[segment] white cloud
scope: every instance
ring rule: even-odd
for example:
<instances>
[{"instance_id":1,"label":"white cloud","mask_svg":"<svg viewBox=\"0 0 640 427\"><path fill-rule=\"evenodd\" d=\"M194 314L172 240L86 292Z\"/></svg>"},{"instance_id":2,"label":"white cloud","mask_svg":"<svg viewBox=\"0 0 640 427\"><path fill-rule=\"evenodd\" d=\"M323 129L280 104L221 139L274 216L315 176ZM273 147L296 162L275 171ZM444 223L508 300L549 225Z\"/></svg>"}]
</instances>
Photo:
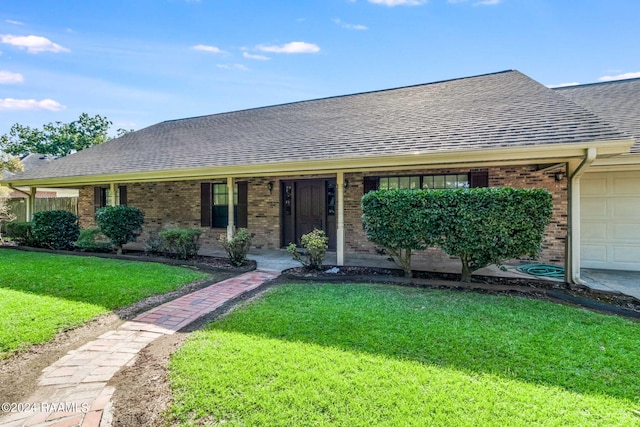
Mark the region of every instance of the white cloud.
<instances>
[{"instance_id":1,"label":"white cloud","mask_svg":"<svg viewBox=\"0 0 640 427\"><path fill-rule=\"evenodd\" d=\"M222 54L226 53L226 52L214 46L206 45L198 44L200 45L196 45L192 46L192 49L195 50L208 52L216 54Z\"/></svg>"},{"instance_id":2,"label":"white cloud","mask_svg":"<svg viewBox=\"0 0 640 427\"><path fill-rule=\"evenodd\" d=\"M603 76L598 79L600 81L610 81L628 79L636 78L640 78L640 72L628 72L630 73L625 73L612 76Z\"/></svg>"},{"instance_id":3,"label":"white cloud","mask_svg":"<svg viewBox=\"0 0 640 427\"><path fill-rule=\"evenodd\" d=\"M402 5L411 6L418 6L427 3L428 0L367 0L371 3L385 5L391 7Z\"/></svg>"},{"instance_id":4,"label":"white cloud","mask_svg":"<svg viewBox=\"0 0 640 427\"><path fill-rule=\"evenodd\" d=\"M263 55L255 54L251 54L247 52L243 52L243 57L249 59L257 60L261 60L266 61L264 60L269 60L272 59L268 57Z\"/></svg>"},{"instance_id":5,"label":"white cloud","mask_svg":"<svg viewBox=\"0 0 640 427\"><path fill-rule=\"evenodd\" d=\"M501 3L503 1L501 0L482 0L475 3L474 2L474 6L481 5L496 5Z\"/></svg>"},{"instance_id":6,"label":"white cloud","mask_svg":"<svg viewBox=\"0 0 640 427\"><path fill-rule=\"evenodd\" d=\"M24 81L24 77L21 74L8 71L0 70L0 84L10 84L21 83Z\"/></svg>"},{"instance_id":7,"label":"white cloud","mask_svg":"<svg viewBox=\"0 0 640 427\"><path fill-rule=\"evenodd\" d=\"M320 51L320 47L315 44L303 42L291 42L280 46L268 45L267 46L263 45L257 46L258 50L266 52L279 53L295 54L300 53L316 53Z\"/></svg>"},{"instance_id":8,"label":"white cloud","mask_svg":"<svg viewBox=\"0 0 640 427\"><path fill-rule=\"evenodd\" d=\"M343 22L339 19L334 19L333 22L338 25L342 27L342 28L356 30L366 30L369 28L364 25L356 24L351 24Z\"/></svg>"},{"instance_id":9,"label":"white cloud","mask_svg":"<svg viewBox=\"0 0 640 427\"><path fill-rule=\"evenodd\" d=\"M242 64L217 64L217 68L228 70L233 70L246 71L250 70L247 67Z\"/></svg>"},{"instance_id":10,"label":"white cloud","mask_svg":"<svg viewBox=\"0 0 640 427\"><path fill-rule=\"evenodd\" d=\"M66 107L51 99L46 99L39 101L32 99L18 99L7 98L3 99L0 99L0 110L22 110L37 111L41 110L56 111L64 110Z\"/></svg>"},{"instance_id":11,"label":"white cloud","mask_svg":"<svg viewBox=\"0 0 640 427\"><path fill-rule=\"evenodd\" d=\"M15 46L21 49L25 49L30 53L52 52L56 53L63 52L69 52L70 50L55 43L44 37L31 35L27 36L0 35L0 41L3 43Z\"/></svg>"},{"instance_id":12,"label":"white cloud","mask_svg":"<svg viewBox=\"0 0 640 427\"><path fill-rule=\"evenodd\" d=\"M9 19L6 19L5 22L10 24L17 25L24 25L24 23L22 22Z\"/></svg>"},{"instance_id":13,"label":"white cloud","mask_svg":"<svg viewBox=\"0 0 640 427\"><path fill-rule=\"evenodd\" d=\"M558 84L547 85L548 88L556 88L572 86L580 85L580 83L576 82L570 82L566 83L562 83Z\"/></svg>"}]
</instances>

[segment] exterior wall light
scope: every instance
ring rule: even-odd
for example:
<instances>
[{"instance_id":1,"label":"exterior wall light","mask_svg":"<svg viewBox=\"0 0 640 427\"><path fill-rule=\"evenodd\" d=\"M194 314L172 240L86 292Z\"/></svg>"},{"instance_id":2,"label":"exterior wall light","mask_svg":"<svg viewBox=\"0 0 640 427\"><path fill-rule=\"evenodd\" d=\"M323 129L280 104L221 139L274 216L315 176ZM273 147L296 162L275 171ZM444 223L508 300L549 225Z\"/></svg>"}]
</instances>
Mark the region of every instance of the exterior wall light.
<instances>
[{"instance_id":1,"label":"exterior wall light","mask_svg":"<svg viewBox=\"0 0 640 427\"><path fill-rule=\"evenodd\" d=\"M557 181L562 181L564 179L565 175L563 172L558 172L554 174L556 182Z\"/></svg>"},{"instance_id":2,"label":"exterior wall light","mask_svg":"<svg viewBox=\"0 0 640 427\"><path fill-rule=\"evenodd\" d=\"M267 185L267 189L268 189L271 194L274 187L274 184L271 180Z\"/></svg>"}]
</instances>

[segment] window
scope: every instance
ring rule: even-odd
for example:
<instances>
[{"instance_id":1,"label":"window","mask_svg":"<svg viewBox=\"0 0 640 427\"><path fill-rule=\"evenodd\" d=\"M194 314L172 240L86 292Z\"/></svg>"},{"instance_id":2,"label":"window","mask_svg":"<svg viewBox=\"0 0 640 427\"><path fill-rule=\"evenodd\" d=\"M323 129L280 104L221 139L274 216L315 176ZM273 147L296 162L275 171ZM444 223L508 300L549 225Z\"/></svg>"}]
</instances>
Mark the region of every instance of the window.
<instances>
[{"instance_id":1,"label":"window","mask_svg":"<svg viewBox=\"0 0 640 427\"><path fill-rule=\"evenodd\" d=\"M205 227L224 228L228 226L228 219L229 197L226 183L201 183L201 226ZM237 182L234 189L233 203L234 209L234 224L238 227L247 227L247 182Z\"/></svg>"},{"instance_id":2,"label":"window","mask_svg":"<svg viewBox=\"0 0 640 427\"><path fill-rule=\"evenodd\" d=\"M378 189L454 189L459 188L484 187L488 186L488 171L479 171L475 172L454 174L423 175L405 176L365 177L363 183L365 193Z\"/></svg>"},{"instance_id":3,"label":"window","mask_svg":"<svg viewBox=\"0 0 640 427\"><path fill-rule=\"evenodd\" d=\"M94 212L103 207L108 207L111 196L111 191L110 187L94 187ZM116 205L127 205L127 186L118 186L118 190L116 193Z\"/></svg>"}]
</instances>

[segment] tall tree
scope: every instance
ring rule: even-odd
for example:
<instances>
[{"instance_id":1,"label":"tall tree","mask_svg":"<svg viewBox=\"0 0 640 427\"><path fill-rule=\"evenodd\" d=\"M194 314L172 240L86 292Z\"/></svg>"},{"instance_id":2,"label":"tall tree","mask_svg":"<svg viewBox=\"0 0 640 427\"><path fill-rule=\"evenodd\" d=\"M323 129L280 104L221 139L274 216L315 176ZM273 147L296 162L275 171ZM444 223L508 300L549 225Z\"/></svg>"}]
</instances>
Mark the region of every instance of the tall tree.
<instances>
[{"instance_id":1,"label":"tall tree","mask_svg":"<svg viewBox=\"0 0 640 427\"><path fill-rule=\"evenodd\" d=\"M12 172L18 172L23 170L23 166L19 158L14 157L7 154L1 151L0 152L0 173L5 171Z\"/></svg>"},{"instance_id":2,"label":"tall tree","mask_svg":"<svg viewBox=\"0 0 640 427\"><path fill-rule=\"evenodd\" d=\"M112 122L100 115L90 116L83 112L78 119L69 123L58 122L45 124L41 129L15 124L11 127L10 132L0 137L0 147L7 153L16 156L21 156L31 153L47 154L61 157L104 142L110 139L108 132ZM123 129L117 131L118 136L123 136Z\"/></svg>"}]
</instances>

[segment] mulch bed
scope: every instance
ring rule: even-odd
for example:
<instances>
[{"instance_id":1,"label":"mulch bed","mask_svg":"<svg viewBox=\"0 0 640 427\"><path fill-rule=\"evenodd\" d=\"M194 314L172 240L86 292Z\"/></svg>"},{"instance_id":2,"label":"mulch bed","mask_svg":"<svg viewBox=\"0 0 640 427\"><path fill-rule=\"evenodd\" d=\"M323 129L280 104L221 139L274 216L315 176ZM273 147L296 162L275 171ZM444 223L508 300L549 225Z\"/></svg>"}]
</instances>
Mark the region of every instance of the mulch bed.
<instances>
[{"instance_id":1,"label":"mulch bed","mask_svg":"<svg viewBox=\"0 0 640 427\"><path fill-rule=\"evenodd\" d=\"M516 295L578 306L598 311L640 320L640 300L620 293L595 290L583 285L571 285L561 281L543 280L532 278L516 278L485 276L474 276L471 283L460 282L460 274L413 271L413 278L405 278L401 270L385 268L345 266L324 266L322 271L314 271L304 267L293 268L284 271L281 277L288 279L321 282L353 282L386 283L407 286L442 289L454 289L462 291L472 291L500 295Z\"/></svg>"}]
</instances>

